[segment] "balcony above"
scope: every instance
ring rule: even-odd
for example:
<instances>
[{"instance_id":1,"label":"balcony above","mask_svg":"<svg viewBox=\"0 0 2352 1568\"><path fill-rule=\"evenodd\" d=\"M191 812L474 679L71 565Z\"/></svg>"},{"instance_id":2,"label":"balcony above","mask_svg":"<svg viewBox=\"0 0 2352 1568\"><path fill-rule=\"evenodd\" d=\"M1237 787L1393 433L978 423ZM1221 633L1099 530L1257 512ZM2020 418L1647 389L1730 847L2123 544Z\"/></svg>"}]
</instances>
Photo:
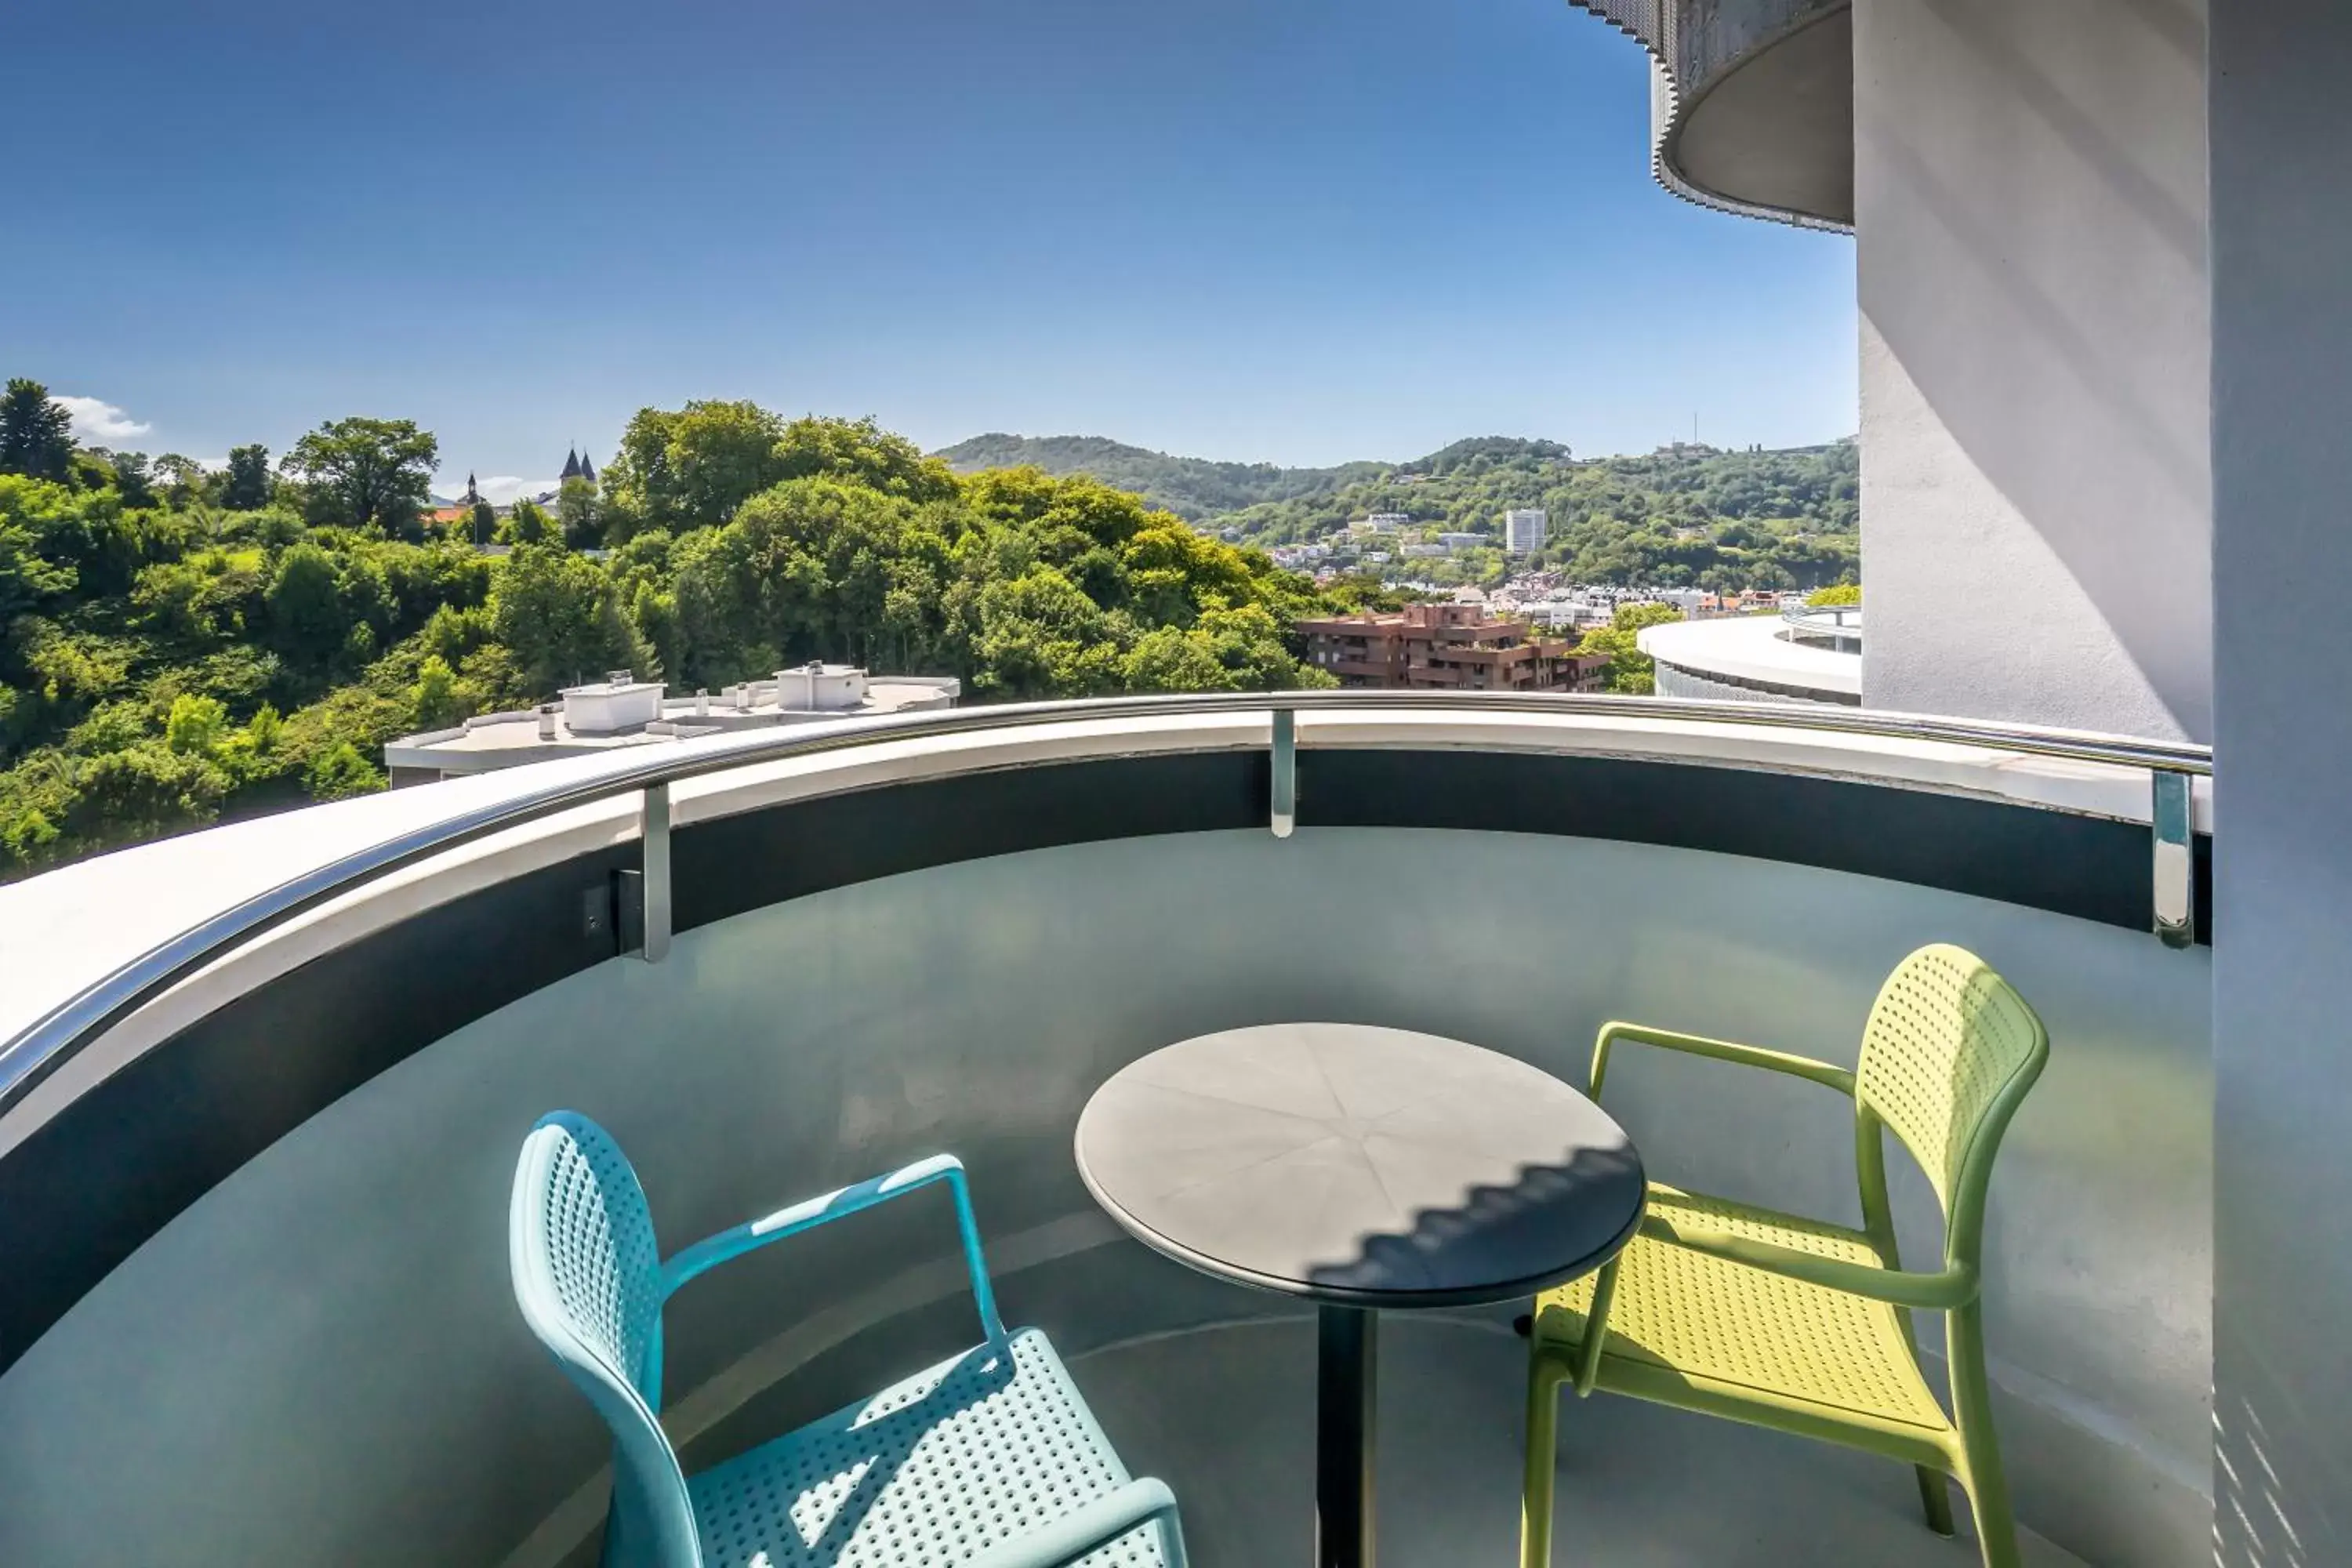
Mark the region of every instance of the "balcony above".
<instances>
[{"instance_id":1,"label":"balcony above","mask_svg":"<svg viewBox=\"0 0 2352 1568\"><path fill-rule=\"evenodd\" d=\"M1817 228L1851 230L1854 216L1852 0L1572 0L1575 4L1625 31L1649 49L1653 62L1653 171L1665 188L1706 206Z\"/></svg>"}]
</instances>

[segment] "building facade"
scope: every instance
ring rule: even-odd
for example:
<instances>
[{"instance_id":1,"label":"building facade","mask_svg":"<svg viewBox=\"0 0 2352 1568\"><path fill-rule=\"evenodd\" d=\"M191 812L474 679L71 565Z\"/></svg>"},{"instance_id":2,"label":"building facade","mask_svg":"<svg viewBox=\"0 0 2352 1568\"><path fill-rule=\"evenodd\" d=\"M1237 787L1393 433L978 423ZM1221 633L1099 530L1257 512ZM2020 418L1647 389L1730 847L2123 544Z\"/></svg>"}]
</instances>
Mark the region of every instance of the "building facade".
<instances>
[{"instance_id":1,"label":"building facade","mask_svg":"<svg viewBox=\"0 0 2352 1568\"><path fill-rule=\"evenodd\" d=\"M1507 552L1515 554L1529 553L1542 546L1548 534L1548 513L1543 508L1509 509L1505 514L1505 541Z\"/></svg>"},{"instance_id":2,"label":"building facade","mask_svg":"<svg viewBox=\"0 0 2352 1568\"><path fill-rule=\"evenodd\" d=\"M1572 641L1537 637L1528 622L1496 618L1476 604L1410 605L1402 611L1300 620L1296 628L1307 641L1307 661L1349 687L1447 690L1585 691L1600 689L1608 658L1574 654Z\"/></svg>"},{"instance_id":3,"label":"building facade","mask_svg":"<svg viewBox=\"0 0 2352 1568\"><path fill-rule=\"evenodd\" d=\"M2210 1131L2179 1138L2198 1185L2182 1199L2211 1214L2211 1289L2183 1300L2165 1353L2210 1391L2210 1408L2116 1445L2096 1435L2132 1428L2137 1408L2086 1363L2065 1383L2066 1415L2017 1442L2032 1456L2011 1473L2064 1479L2031 1500L2039 1527L2090 1562L2233 1567L2352 1561L2352 1368L2337 1328L2352 1307L2345 1248L2315 1244L2307 1216L2352 1205L2344 1142L2352 1067L2340 1041L2352 844L2340 830L2340 782L2352 760L2337 681L2352 538L2340 525L2343 408L2352 402L2352 184L2351 6L2329 0L1573 0L1638 38L1652 57L1653 172L1670 191L1730 212L1854 234L1858 306L1863 563L1871 618L1861 693L1867 707L2213 743L2229 761L2227 847L2213 858L2213 899L2227 937L2210 952Z\"/></svg>"}]
</instances>

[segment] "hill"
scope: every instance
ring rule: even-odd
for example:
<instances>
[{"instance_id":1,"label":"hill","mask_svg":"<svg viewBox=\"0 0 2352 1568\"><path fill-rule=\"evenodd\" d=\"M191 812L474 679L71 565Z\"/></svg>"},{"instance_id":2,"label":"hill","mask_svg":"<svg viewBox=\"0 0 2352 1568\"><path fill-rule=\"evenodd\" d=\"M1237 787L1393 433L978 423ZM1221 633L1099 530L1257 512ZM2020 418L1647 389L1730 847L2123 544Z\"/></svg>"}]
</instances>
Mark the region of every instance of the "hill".
<instances>
[{"instance_id":1,"label":"hill","mask_svg":"<svg viewBox=\"0 0 2352 1568\"><path fill-rule=\"evenodd\" d=\"M1094 437L1065 436L1039 437L990 432L934 453L960 474L1032 465L1054 476L1082 475L1141 496L1146 502L1199 523L1255 505L1330 493L1346 485L1377 477L1391 465L1361 461L1328 468L1295 468L1182 458Z\"/></svg>"},{"instance_id":2,"label":"hill","mask_svg":"<svg viewBox=\"0 0 2352 1568\"><path fill-rule=\"evenodd\" d=\"M597 487L568 487L555 513L524 502L496 521L497 552L476 536L488 517L435 527L425 513L439 444L410 421L355 417L320 425L271 472L262 447L236 447L228 468L76 446L68 409L21 378L0 391L0 883L79 856L236 816L385 787L380 748L394 736L547 700L589 673L625 668L686 689L715 689L814 658L959 677L968 700L1330 685L1332 677L1297 660L1289 625L1362 603L1362 584L1328 591L1095 480L1019 470L960 475L868 421L782 417L747 403L698 402L635 416Z\"/></svg>"},{"instance_id":3,"label":"hill","mask_svg":"<svg viewBox=\"0 0 2352 1568\"><path fill-rule=\"evenodd\" d=\"M1055 475L1085 475L1133 490L1202 526L1266 548L1323 540L1371 513L1401 514L1423 531L1500 535L1501 514L1511 508L1543 508L1549 516L1549 536L1534 564L1563 570L1575 581L1722 588L1818 586L1853 576L1858 562L1858 451L1851 440L1808 447L1729 451L1679 444L1648 455L1579 459L1560 442L1503 437L1471 437L1408 462L1365 461L1318 468L1224 463L1169 456L1095 437L989 435L938 454L957 468L1033 465ZM1412 563L1414 574L1440 581L1498 579L1504 569L1498 551L1472 549L1442 561Z\"/></svg>"}]
</instances>

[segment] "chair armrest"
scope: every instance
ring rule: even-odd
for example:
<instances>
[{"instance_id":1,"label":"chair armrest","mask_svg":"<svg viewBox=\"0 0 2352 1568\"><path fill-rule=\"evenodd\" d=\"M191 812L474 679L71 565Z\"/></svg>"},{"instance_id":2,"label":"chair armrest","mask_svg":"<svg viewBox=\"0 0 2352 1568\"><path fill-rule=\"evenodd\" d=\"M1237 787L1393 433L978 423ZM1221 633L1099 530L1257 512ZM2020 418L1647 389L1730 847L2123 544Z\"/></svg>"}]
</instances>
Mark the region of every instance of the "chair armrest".
<instances>
[{"instance_id":1,"label":"chair armrest","mask_svg":"<svg viewBox=\"0 0 2352 1568\"><path fill-rule=\"evenodd\" d=\"M941 1152L884 1174L794 1205L692 1244L662 1264L661 1285L665 1299L690 1280L726 1261L832 1220L842 1218L940 1181L951 1188L961 1243L975 1302L989 1342L1001 1345L1006 1340L982 1251L963 1166L956 1157Z\"/></svg>"},{"instance_id":2,"label":"chair armrest","mask_svg":"<svg viewBox=\"0 0 2352 1568\"><path fill-rule=\"evenodd\" d=\"M1854 1075L1847 1069L1811 1058L1723 1040L1665 1030L1622 1021L1604 1023L1597 1037L1589 1089L1591 1099L1600 1100L1612 1044L1619 1038L1687 1054L1801 1078L1852 1096L1854 1091Z\"/></svg>"},{"instance_id":3,"label":"chair armrest","mask_svg":"<svg viewBox=\"0 0 2352 1568\"><path fill-rule=\"evenodd\" d=\"M1709 1227L1678 1224L1653 1214L1642 1220L1639 1235L1827 1289L1907 1308L1948 1311L1975 1299L1980 1286L1974 1269L1954 1266L1932 1274L1852 1263L1769 1243L1757 1241Z\"/></svg>"},{"instance_id":4,"label":"chair armrest","mask_svg":"<svg viewBox=\"0 0 2352 1568\"><path fill-rule=\"evenodd\" d=\"M1163 1481L1148 1478L1134 1480L1051 1523L994 1547L972 1560L967 1568L1060 1568L1122 1536L1154 1517L1163 1521L1163 1542L1169 1568L1184 1568L1185 1560L1175 1499Z\"/></svg>"}]
</instances>

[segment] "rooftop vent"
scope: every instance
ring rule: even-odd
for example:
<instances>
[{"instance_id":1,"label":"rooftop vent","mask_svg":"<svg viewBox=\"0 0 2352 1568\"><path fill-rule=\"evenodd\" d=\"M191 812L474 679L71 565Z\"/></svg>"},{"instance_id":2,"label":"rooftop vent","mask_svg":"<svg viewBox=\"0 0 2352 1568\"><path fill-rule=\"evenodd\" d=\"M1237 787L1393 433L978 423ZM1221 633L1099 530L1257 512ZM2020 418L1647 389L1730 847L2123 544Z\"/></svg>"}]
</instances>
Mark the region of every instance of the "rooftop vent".
<instances>
[{"instance_id":1,"label":"rooftop vent","mask_svg":"<svg viewBox=\"0 0 2352 1568\"><path fill-rule=\"evenodd\" d=\"M644 726L660 717L664 687L658 682L636 682L631 670L611 670L603 682L565 689L561 692L566 722L572 731L580 734L604 734Z\"/></svg>"},{"instance_id":2,"label":"rooftop vent","mask_svg":"<svg viewBox=\"0 0 2352 1568\"><path fill-rule=\"evenodd\" d=\"M777 671L777 707L783 711L845 711L856 709L866 700L867 675L862 668L812 661L802 668Z\"/></svg>"}]
</instances>

